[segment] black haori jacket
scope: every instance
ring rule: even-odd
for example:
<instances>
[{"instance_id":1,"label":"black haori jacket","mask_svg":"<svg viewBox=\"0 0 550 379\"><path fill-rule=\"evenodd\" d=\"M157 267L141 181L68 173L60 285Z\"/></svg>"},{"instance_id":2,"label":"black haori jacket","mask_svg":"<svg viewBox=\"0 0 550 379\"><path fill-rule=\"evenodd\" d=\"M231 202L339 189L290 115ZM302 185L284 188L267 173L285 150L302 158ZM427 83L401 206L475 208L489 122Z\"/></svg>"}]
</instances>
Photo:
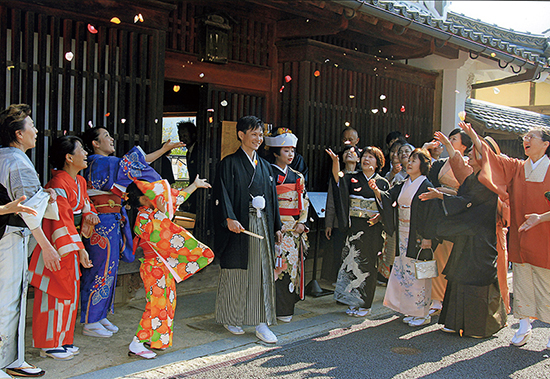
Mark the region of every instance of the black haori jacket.
<instances>
[{"instance_id":1,"label":"black haori jacket","mask_svg":"<svg viewBox=\"0 0 550 379\"><path fill-rule=\"evenodd\" d=\"M227 227L227 218L237 220L245 229L249 230L249 205L253 196L261 195L265 197L266 204L264 209L267 216L268 232L265 237L274 253L275 231L280 230L282 226L280 218L277 198L275 178L269 163L257 155L257 165L255 171L245 153L240 147L236 152L226 157L220 162L214 184L214 205L215 254L220 260L220 268L231 269L248 269L248 252L249 240L254 237L241 233L239 234L231 232Z\"/></svg>"}]
</instances>

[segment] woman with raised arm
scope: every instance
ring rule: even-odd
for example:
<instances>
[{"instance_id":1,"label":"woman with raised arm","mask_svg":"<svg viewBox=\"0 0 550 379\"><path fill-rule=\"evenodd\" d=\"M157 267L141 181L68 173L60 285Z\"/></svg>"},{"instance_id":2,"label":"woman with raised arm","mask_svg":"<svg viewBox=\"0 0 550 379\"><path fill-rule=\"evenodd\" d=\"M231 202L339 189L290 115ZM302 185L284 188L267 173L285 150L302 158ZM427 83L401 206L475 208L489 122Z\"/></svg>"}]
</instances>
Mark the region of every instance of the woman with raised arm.
<instances>
[{"instance_id":1,"label":"woman with raised arm","mask_svg":"<svg viewBox=\"0 0 550 379\"><path fill-rule=\"evenodd\" d=\"M84 238L83 243L90 256L90 260L94 263L93 267L83 269L81 281L81 323L85 324L83 330L84 335L96 337L110 337L119 330L107 318L107 314L113 311L114 295L117 279L119 259L130 263L134 260L132 238L126 210L121 206L123 193L128 185L135 179L141 179L152 182L162 178L149 164L171 149L183 146L183 143L166 142L161 149L146 155L139 146L135 146L121 158L114 156L114 140L104 127L96 127L87 130L83 135L84 146L90 154L88 158L88 168L83 172L88 184L88 194L98 213L100 221L90 238Z\"/></svg>"},{"instance_id":2,"label":"woman with raised arm","mask_svg":"<svg viewBox=\"0 0 550 379\"><path fill-rule=\"evenodd\" d=\"M369 181L370 188L374 191L384 224L387 233L391 234L396 231L396 256L389 279L384 300L384 305L405 315L403 321L411 326L420 326L432 322L429 313L431 301L431 279L416 279L414 263L422 249L431 249L433 245L431 239L434 235L434 223L431 219L430 210L433 200L425 202L420 201L419 195L428 191L428 187L433 187L426 176L430 168L431 160L428 152L424 149L415 149L410 155L409 161L406 167L408 178L388 191L381 191L374 180ZM396 202L397 207L393 207Z\"/></svg>"},{"instance_id":3,"label":"woman with raised arm","mask_svg":"<svg viewBox=\"0 0 550 379\"><path fill-rule=\"evenodd\" d=\"M445 293L447 282L444 276L441 272L447 263L452 247L452 242L447 240L443 240L434 251L434 256L440 269L439 276L432 279L432 303L430 311L430 315L436 315L440 313ZM454 174L449 158L443 158L432 162L432 166L428 175L430 181L440 192L452 195L456 195L460 184ZM460 128L455 128L449 135L448 153L451 158L456 151L463 160L465 155L472 145L470 137ZM441 141L435 140L435 142L424 144L426 145L434 146Z\"/></svg>"},{"instance_id":4,"label":"woman with raised arm","mask_svg":"<svg viewBox=\"0 0 550 379\"><path fill-rule=\"evenodd\" d=\"M383 248L382 224L378 222L378 211L376 207L373 190L369 187L369 180L373 180L377 186L385 190L389 189L389 183L377 173L384 165L384 155L380 149L370 146L363 149L360 159L361 172L345 174L340 171L338 156L329 149L326 150L333 162L332 169L333 177L331 181L339 225L346 231L346 238L342 253L343 262L339 272L334 294L334 299L349 306L346 312L349 316L364 317L369 314L373 302L377 279L377 255Z\"/></svg>"},{"instance_id":5,"label":"woman with raised arm","mask_svg":"<svg viewBox=\"0 0 550 379\"><path fill-rule=\"evenodd\" d=\"M55 192L50 190L46 191L42 188L34 166L25 153L35 147L38 132L31 117L31 107L25 104L11 105L0 113L0 142L4 147L0 149L0 203L4 205L4 210L9 209L15 205L10 202L26 197L25 206L34 208L36 212L23 212L19 214L6 214L0 217L0 260L5 269L0 270L0 301L2 308L0 315L0 378L9 378L13 375L36 377L44 375L44 371L26 362L24 358L25 350L25 326L28 277L28 244L31 233L44 251L44 263L47 268L54 271L60 268L60 256L45 236L41 226L49 201L55 201Z\"/></svg>"},{"instance_id":6,"label":"woman with raised arm","mask_svg":"<svg viewBox=\"0 0 550 379\"><path fill-rule=\"evenodd\" d=\"M440 269L447 282L439 323L444 325L442 331L477 338L489 337L505 326L507 316L499 290L497 270L497 242L496 229L498 196L478 181L478 175L481 168L474 156L474 150L469 150L469 175L463 179L456 195L445 194L439 190L431 188L429 193L420 194L420 200L440 199L439 206L440 213L434 216L437 227L437 237L453 240L452 249L447 264ZM467 171L459 165L463 159L461 155L452 169L460 177L459 173Z\"/></svg>"},{"instance_id":7,"label":"woman with raised arm","mask_svg":"<svg viewBox=\"0 0 550 379\"><path fill-rule=\"evenodd\" d=\"M458 125L471 137L477 150L481 152L481 171L479 177L480 182L501 196L509 195L511 216L510 229L509 259L513 264L514 316L520 319L520 326L511 341L514 346L523 346L531 336L531 319L536 318L545 323L550 323L550 262L547 255L550 250L550 223L544 222L530 228L519 228L533 214L540 214L550 211L550 205L546 202L545 193L550 187L550 130L541 128L532 128L523 138L523 146L527 159L523 160L495 154L486 143L481 140L470 124L462 122ZM546 347L550 349L550 340Z\"/></svg>"},{"instance_id":8,"label":"woman with raised arm","mask_svg":"<svg viewBox=\"0 0 550 379\"><path fill-rule=\"evenodd\" d=\"M499 195L497 205L497 221L496 228L498 257L497 258L497 269L500 293L506 310L506 314L510 313L510 297L508 283L508 262L507 239L508 227L510 223L510 209L508 196L506 193L505 196ZM449 155L449 160L453 173L457 180L461 185L467 177L471 175L474 171L472 167L464 158L460 151L455 150L453 146L447 137L442 133L436 130L434 138L442 143L446 148ZM484 139L493 149L498 156L500 153L500 149L497 143L489 135ZM431 191L436 189L430 189Z\"/></svg>"},{"instance_id":9,"label":"woman with raised arm","mask_svg":"<svg viewBox=\"0 0 550 379\"><path fill-rule=\"evenodd\" d=\"M327 194L325 218L325 235L328 240L332 240L333 253L332 258L329 278L332 282L336 282L338 274L342 261L341 255L345 240L344 232L340 229L335 209L333 189L329 178L329 182ZM342 162L344 166L342 172L346 174L356 173L359 160L359 155L361 154L361 150L354 146L346 145L340 155Z\"/></svg>"},{"instance_id":10,"label":"woman with raised arm","mask_svg":"<svg viewBox=\"0 0 550 379\"><path fill-rule=\"evenodd\" d=\"M33 347L41 348L40 356L64 360L72 359L80 350L73 344L78 305L80 281L79 263L85 268L91 268L92 264L81 240L81 235L89 237L94 227L100 221L86 191L86 180L77 173L87 167L87 154L82 145L81 139L74 136L63 136L53 141L50 151L49 162L53 169L52 178L46 186L56 192L59 211L59 220L44 220L43 225L44 233L61 256L60 270L52 271L44 266L44 254L40 245L34 249L29 268L31 276L30 282L35 288L35 295L33 313Z\"/></svg>"}]
</instances>

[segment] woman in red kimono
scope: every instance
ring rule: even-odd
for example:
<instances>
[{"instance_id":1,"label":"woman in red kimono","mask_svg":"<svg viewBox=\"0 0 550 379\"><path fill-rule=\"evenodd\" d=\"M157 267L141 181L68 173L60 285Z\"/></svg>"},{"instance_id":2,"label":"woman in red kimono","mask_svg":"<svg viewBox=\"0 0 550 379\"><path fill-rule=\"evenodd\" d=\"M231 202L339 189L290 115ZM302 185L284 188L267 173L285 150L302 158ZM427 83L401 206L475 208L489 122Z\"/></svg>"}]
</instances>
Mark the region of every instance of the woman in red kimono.
<instances>
[{"instance_id":1,"label":"woman in red kimono","mask_svg":"<svg viewBox=\"0 0 550 379\"><path fill-rule=\"evenodd\" d=\"M54 189L57 194L57 202L59 210L59 220L44 219L43 228L45 235L61 256L61 270L51 271L44 266L42 251L39 245L35 248L30 265L31 283L35 288L32 329L34 347L41 348L40 356L66 360L79 353L79 348L73 345L74 330L78 308L80 276L79 262L85 267L91 267L92 264L81 240L80 234L89 236L99 221L97 214L87 195L85 179L77 173L87 167L87 153L83 148L81 139L73 136L64 136L54 141L50 149L50 163L53 168L52 178L45 187Z\"/></svg>"},{"instance_id":2,"label":"woman in red kimono","mask_svg":"<svg viewBox=\"0 0 550 379\"><path fill-rule=\"evenodd\" d=\"M178 206L190 197L196 188L212 188L208 183L197 176L196 180L182 192L172 189L167 180L160 180L152 183L136 180L127 189L129 205L138 209L134 230L136 234L134 249L139 245L143 248L144 258L140 267L140 274L145 286L147 304L135 336L129 346L129 355L149 359L155 358L157 354L147 348L163 350L172 345L173 323L176 305L176 283L186 279L212 262L214 255L211 249L197 240L185 229L171 221Z\"/></svg>"}]
</instances>

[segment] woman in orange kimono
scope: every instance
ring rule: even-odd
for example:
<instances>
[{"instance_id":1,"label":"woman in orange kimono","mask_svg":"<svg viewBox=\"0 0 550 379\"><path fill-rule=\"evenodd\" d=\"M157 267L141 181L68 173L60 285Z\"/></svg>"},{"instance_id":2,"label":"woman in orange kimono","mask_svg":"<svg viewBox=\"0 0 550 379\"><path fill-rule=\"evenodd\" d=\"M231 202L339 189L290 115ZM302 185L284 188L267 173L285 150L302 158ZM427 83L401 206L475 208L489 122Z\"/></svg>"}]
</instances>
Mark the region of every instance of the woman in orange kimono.
<instances>
[{"instance_id":1,"label":"woman in orange kimono","mask_svg":"<svg viewBox=\"0 0 550 379\"><path fill-rule=\"evenodd\" d=\"M147 348L163 350L172 345L173 321L176 305L176 283L186 279L212 262L214 255L211 249L197 240L186 230L171 221L178 206L186 200L198 188L212 188L208 183L197 176L196 180L182 192L172 189L166 180L157 181L152 183L136 180L127 187L128 204L139 210L134 229L136 236L133 247L141 246L145 254L140 267L140 274L145 286L147 304L135 336L129 346L129 355L149 359L155 358L157 354Z\"/></svg>"},{"instance_id":2,"label":"woman in orange kimono","mask_svg":"<svg viewBox=\"0 0 550 379\"><path fill-rule=\"evenodd\" d=\"M550 205L546 202L545 193L550 187L550 133L547 129L533 128L523 138L523 145L527 160L522 160L495 154L479 137L470 125L463 122L459 124L470 136L481 156L482 169L478 179L487 187L501 196L509 195L510 207L510 243L508 247L509 259L513 264L514 316L520 319L519 327L511 341L512 345L519 346L526 344L532 334L531 319L536 318L545 323L550 323L550 261L548 252L550 251L550 223L546 222L525 228L524 223L530 224L531 218L550 211ZM550 350L550 339L546 347Z\"/></svg>"},{"instance_id":3,"label":"woman in orange kimono","mask_svg":"<svg viewBox=\"0 0 550 379\"><path fill-rule=\"evenodd\" d=\"M44 219L43 229L46 236L61 256L61 270L52 271L45 267L42 250L39 244L34 250L29 269L31 276L31 283L35 288L35 295L32 326L34 347L41 348L40 356L64 360L71 359L79 352L79 348L73 345L74 330L78 308L80 276L79 262L85 267L91 267L92 264L81 240L79 230L82 225L81 235L90 235L99 219L86 191L86 180L77 173L87 167L87 152L83 149L81 139L73 136L64 136L54 141L50 149L50 163L53 168L52 178L45 187L54 189L57 194L57 202L59 210L59 220Z\"/></svg>"}]
</instances>

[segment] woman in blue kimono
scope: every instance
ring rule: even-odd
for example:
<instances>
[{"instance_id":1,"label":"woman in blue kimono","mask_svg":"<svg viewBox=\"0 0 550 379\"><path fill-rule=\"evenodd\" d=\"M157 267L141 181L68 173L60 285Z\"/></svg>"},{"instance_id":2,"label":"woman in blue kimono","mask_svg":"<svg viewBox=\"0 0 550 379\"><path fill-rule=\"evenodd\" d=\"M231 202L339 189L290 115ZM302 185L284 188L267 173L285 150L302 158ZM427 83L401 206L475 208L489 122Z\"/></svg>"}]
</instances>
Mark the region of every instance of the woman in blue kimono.
<instances>
[{"instance_id":1,"label":"woman in blue kimono","mask_svg":"<svg viewBox=\"0 0 550 379\"><path fill-rule=\"evenodd\" d=\"M92 268L83 268L81 280L81 323L85 324L83 330L83 335L98 337L110 337L119 330L106 318L109 311L113 311L114 296L119 260L130 262L134 261L131 232L126 211L121 204L123 193L134 178L151 182L161 180L160 176L149 164L171 149L183 146L181 142L176 143L166 142L161 149L146 155L139 146L135 146L121 158L111 155L115 152L114 140L105 128L95 127L86 131L83 136L84 145L89 152L88 167L83 173L88 185L88 194L98 212L100 221L90 238L83 238L83 242L94 265Z\"/></svg>"}]
</instances>

